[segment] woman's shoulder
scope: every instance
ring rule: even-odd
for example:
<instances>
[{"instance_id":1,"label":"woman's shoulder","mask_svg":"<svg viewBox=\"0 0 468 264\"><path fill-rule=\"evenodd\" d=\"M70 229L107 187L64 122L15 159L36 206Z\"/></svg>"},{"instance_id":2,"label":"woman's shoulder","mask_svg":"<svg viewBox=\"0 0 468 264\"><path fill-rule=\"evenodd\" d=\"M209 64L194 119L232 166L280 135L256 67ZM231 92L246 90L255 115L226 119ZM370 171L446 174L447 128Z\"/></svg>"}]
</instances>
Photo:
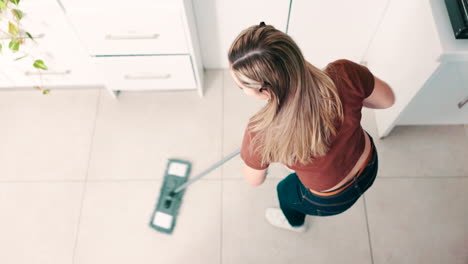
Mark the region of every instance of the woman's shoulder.
<instances>
[{"instance_id":1,"label":"woman's shoulder","mask_svg":"<svg viewBox=\"0 0 468 264\"><path fill-rule=\"evenodd\" d=\"M343 78L349 70L349 66L346 65L349 64L349 60L345 59L338 59L329 63L328 63L324 69L325 73L326 71L330 77L337 78Z\"/></svg>"},{"instance_id":2,"label":"woman's shoulder","mask_svg":"<svg viewBox=\"0 0 468 264\"><path fill-rule=\"evenodd\" d=\"M359 73L359 75L362 71L367 69L367 67L351 60L345 59L338 59L334 61L329 63L327 66L328 69L331 66L341 66L341 69L347 72Z\"/></svg>"},{"instance_id":3,"label":"woman's shoulder","mask_svg":"<svg viewBox=\"0 0 468 264\"><path fill-rule=\"evenodd\" d=\"M335 72L335 75L342 79L346 79L347 83L351 84L350 87L346 87L345 92L350 93L357 96L361 99L365 98L373 88L374 84L374 79L373 75L367 67L347 59L338 59L328 64L327 67L331 71Z\"/></svg>"},{"instance_id":4,"label":"woman's shoulder","mask_svg":"<svg viewBox=\"0 0 468 264\"><path fill-rule=\"evenodd\" d=\"M327 66L328 69L330 66L334 66L351 67L355 65L353 64L358 64L350 60L346 59L337 59L337 60L330 62Z\"/></svg>"}]
</instances>

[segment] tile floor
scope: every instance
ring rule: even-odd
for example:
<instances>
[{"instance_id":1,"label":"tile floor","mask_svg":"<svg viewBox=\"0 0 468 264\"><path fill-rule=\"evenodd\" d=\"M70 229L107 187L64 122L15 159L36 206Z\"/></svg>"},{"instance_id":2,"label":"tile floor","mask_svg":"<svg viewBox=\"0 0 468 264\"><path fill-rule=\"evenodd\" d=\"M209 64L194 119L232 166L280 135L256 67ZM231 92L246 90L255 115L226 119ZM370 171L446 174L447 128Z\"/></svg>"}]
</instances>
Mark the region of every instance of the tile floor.
<instances>
[{"instance_id":1,"label":"tile floor","mask_svg":"<svg viewBox=\"0 0 468 264\"><path fill-rule=\"evenodd\" d=\"M193 166L192 177L239 147L247 119L262 106L262 102L245 96L235 84L226 70L206 70L206 97L199 98L197 92L145 92L121 93L118 100L112 99L106 90L85 89L79 90L53 90L47 97L35 91L0 91L0 264L17 264L166 263L234 263L354 263L365 264L438 263L468 264L468 127L456 126L397 127L387 139L377 139L373 111L364 108L362 125L374 137L379 153L379 174L374 184L353 207L342 214L331 217L308 217L310 228L307 233L300 234L274 228L264 218L264 208L278 205L275 186L288 172L279 164L272 164L270 174L264 184L258 187L249 186L241 176L242 161L236 157L187 189L174 233L170 236L151 229L148 225L159 191L167 158L175 157L190 160Z\"/></svg>"}]
</instances>

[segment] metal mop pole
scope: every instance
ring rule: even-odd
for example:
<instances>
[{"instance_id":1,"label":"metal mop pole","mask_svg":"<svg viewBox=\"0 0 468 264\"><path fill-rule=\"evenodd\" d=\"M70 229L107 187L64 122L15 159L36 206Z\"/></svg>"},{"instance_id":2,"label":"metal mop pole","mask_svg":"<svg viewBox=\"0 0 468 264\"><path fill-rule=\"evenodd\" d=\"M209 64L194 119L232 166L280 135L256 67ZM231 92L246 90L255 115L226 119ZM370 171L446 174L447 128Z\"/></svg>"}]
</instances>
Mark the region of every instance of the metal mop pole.
<instances>
[{"instance_id":1,"label":"metal mop pole","mask_svg":"<svg viewBox=\"0 0 468 264\"><path fill-rule=\"evenodd\" d=\"M198 175L192 179L188 181L174 190L174 191L169 194L172 196L173 196L177 193L186 188L191 184L210 172L223 164L227 161L231 159L240 153L240 149L238 149L221 160L216 163L212 166Z\"/></svg>"}]
</instances>

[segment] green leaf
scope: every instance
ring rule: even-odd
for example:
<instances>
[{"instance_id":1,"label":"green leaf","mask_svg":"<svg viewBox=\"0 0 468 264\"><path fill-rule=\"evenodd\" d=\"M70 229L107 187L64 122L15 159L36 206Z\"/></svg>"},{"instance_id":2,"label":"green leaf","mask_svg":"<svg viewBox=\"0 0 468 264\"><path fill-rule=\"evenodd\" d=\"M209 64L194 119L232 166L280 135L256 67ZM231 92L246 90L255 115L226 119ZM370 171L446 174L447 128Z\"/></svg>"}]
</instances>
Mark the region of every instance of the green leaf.
<instances>
[{"instance_id":1,"label":"green leaf","mask_svg":"<svg viewBox=\"0 0 468 264\"><path fill-rule=\"evenodd\" d=\"M0 11L4 10L5 8L6 10L6 2L5 4L4 0L0 0Z\"/></svg>"},{"instance_id":2,"label":"green leaf","mask_svg":"<svg viewBox=\"0 0 468 264\"><path fill-rule=\"evenodd\" d=\"M23 12L21 10L17 9L12 9L12 13L16 16L18 20L21 20L23 16Z\"/></svg>"},{"instance_id":3,"label":"green leaf","mask_svg":"<svg viewBox=\"0 0 468 264\"><path fill-rule=\"evenodd\" d=\"M43 91L43 94L48 94L51 92L49 91L51 90L47 89Z\"/></svg>"},{"instance_id":4,"label":"green leaf","mask_svg":"<svg viewBox=\"0 0 468 264\"><path fill-rule=\"evenodd\" d=\"M47 67L42 60L36 60L33 65L36 68L45 70L49 69Z\"/></svg>"},{"instance_id":5,"label":"green leaf","mask_svg":"<svg viewBox=\"0 0 468 264\"><path fill-rule=\"evenodd\" d=\"M16 58L15 61L22 59L28 56L27 53L26 55Z\"/></svg>"},{"instance_id":6,"label":"green leaf","mask_svg":"<svg viewBox=\"0 0 468 264\"><path fill-rule=\"evenodd\" d=\"M33 36L28 32L25 32L28 37L32 40L34 40Z\"/></svg>"},{"instance_id":7,"label":"green leaf","mask_svg":"<svg viewBox=\"0 0 468 264\"><path fill-rule=\"evenodd\" d=\"M10 0L13 4L18 5L20 1L21 0Z\"/></svg>"},{"instance_id":8,"label":"green leaf","mask_svg":"<svg viewBox=\"0 0 468 264\"><path fill-rule=\"evenodd\" d=\"M9 23L9 28L8 32L14 36L16 36L18 33L19 32L18 29L15 24L14 24L10 22Z\"/></svg>"},{"instance_id":9,"label":"green leaf","mask_svg":"<svg viewBox=\"0 0 468 264\"><path fill-rule=\"evenodd\" d=\"M0 44L0 53L2 50L2 44Z\"/></svg>"},{"instance_id":10,"label":"green leaf","mask_svg":"<svg viewBox=\"0 0 468 264\"><path fill-rule=\"evenodd\" d=\"M9 43L9 48L13 51L18 51L19 49L20 43L17 41L13 39L13 41L12 39Z\"/></svg>"}]
</instances>

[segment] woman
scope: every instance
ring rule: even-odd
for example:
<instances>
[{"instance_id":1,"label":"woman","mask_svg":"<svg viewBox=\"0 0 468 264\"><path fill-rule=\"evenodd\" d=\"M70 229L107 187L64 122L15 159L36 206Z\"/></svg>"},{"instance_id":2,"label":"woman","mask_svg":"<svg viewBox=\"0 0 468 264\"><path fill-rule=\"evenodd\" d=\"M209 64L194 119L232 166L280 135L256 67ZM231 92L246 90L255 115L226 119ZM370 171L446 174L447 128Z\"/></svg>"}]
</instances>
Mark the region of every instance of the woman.
<instances>
[{"instance_id":1,"label":"woman","mask_svg":"<svg viewBox=\"0 0 468 264\"><path fill-rule=\"evenodd\" d=\"M238 86L248 95L267 101L264 107L251 118L245 130L241 151L241 157L245 163L243 174L249 184L257 186L263 183L269 163L276 162L284 164L295 172L288 176L278 184L277 191L280 208L267 208L265 217L272 225L301 233L306 230L305 215L329 216L341 213L351 207L372 184L377 174L378 166L378 156L372 137L363 130L360 124L362 107L377 108L388 108L394 104L394 94L389 86L370 72L368 68L348 60L343 59L332 62L323 70L317 68L305 60L300 50L290 36L262 22L242 31L230 47L228 54L231 75Z\"/></svg>"}]
</instances>

